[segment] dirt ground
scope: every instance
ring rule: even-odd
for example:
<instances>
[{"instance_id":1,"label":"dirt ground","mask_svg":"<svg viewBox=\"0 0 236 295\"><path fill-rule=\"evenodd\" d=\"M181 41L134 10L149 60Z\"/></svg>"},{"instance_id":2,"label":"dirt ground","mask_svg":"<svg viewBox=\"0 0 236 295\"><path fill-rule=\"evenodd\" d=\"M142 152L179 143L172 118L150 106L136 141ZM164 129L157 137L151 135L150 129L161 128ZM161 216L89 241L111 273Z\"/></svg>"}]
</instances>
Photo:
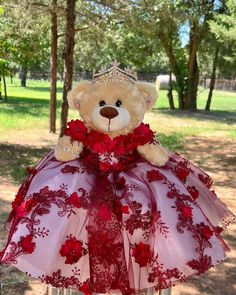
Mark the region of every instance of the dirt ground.
<instances>
[{"instance_id":1,"label":"dirt ground","mask_svg":"<svg viewBox=\"0 0 236 295\"><path fill-rule=\"evenodd\" d=\"M223 139L220 137L201 137L188 137L185 143L186 152L182 154L209 173L214 180L214 186L215 190L222 200L230 207L233 212L236 212L236 183L235 179L236 173L236 142ZM204 274L172 288L172 295L236 295L236 223L229 225L227 230L223 233L223 237L231 249L225 262L210 270ZM4 282L7 284L17 282L19 283L15 285L5 286L3 285L1 294L6 295L42 295L46 294L46 286L26 277L24 274L13 268L5 266L0 266L0 281ZM10 165L17 158L20 166L22 157L26 157L30 154L32 158L38 158L42 155L54 145L56 141L56 136L49 140L44 140L43 145L41 138L34 142L34 146L26 146L22 143L26 141L10 142L0 143L0 151L5 153L4 160L0 160L1 167ZM12 177L14 178L14 172L13 175L1 173L0 178L0 249L6 243L6 232L3 227L3 222L7 217L11 207L11 202L14 198L18 185L13 184Z\"/></svg>"}]
</instances>

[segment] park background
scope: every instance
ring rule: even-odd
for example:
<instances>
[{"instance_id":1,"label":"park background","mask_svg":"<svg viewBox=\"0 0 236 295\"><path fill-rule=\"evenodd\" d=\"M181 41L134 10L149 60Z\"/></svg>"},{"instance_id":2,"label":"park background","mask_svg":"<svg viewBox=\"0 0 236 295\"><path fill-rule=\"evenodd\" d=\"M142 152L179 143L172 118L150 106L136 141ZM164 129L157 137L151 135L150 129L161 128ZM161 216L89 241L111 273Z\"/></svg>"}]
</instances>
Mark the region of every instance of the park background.
<instances>
[{"instance_id":1,"label":"park background","mask_svg":"<svg viewBox=\"0 0 236 295\"><path fill-rule=\"evenodd\" d=\"M137 72L140 78L153 83L158 74L170 75L168 90L161 90L156 104L152 111L147 114L145 119L157 133L158 137L164 146L185 156L209 173L215 181L214 188L223 201L235 212L236 208L235 190L236 136L236 1L204 0L200 1L170 0L100 0L96 1L84 0L35 0L7 1L1 0L0 5L0 71L1 83L0 110L0 248L5 245L7 234L3 226L11 208L11 204L19 185L25 179L27 167L34 166L42 156L55 146L59 136L64 131L67 121L79 115L74 111L68 112L66 97L73 84L82 79L91 79L93 73L116 58L124 66L129 66ZM231 250L226 261L204 274L185 283L176 286L172 291L172 295L232 295L236 293L236 224L231 224L223 235ZM46 287L13 268L0 265L0 294L9 295L37 295L47 294ZM176 81L172 81L171 75L176 77Z\"/></svg>"}]
</instances>

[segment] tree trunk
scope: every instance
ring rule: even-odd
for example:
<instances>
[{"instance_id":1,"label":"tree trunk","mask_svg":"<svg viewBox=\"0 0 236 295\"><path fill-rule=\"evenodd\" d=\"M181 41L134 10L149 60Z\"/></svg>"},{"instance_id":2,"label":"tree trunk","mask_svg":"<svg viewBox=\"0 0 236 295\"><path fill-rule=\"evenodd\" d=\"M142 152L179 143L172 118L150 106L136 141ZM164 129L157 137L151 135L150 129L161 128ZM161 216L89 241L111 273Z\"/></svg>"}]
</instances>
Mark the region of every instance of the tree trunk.
<instances>
[{"instance_id":1,"label":"tree trunk","mask_svg":"<svg viewBox=\"0 0 236 295\"><path fill-rule=\"evenodd\" d=\"M168 95L169 102L169 106L171 110L174 110L175 109L173 97L173 87L172 78L172 74L170 71L169 76L169 87L167 97Z\"/></svg>"},{"instance_id":2,"label":"tree trunk","mask_svg":"<svg viewBox=\"0 0 236 295\"><path fill-rule=\"evenodd\" d=\"M177 63L176 57L175 56L173 52L172 44L167 44L165 36L163 39L161 35L160 37L160 41L161 39L164 48L168 57L172 72L175 74L176 78L176 88L178 95L179 109L182 110L184 109L184 80L182 76L182 74Z\"/></svg>"},{"instance_id":3,"label":"tree trunk","mask_svg":"<svg viewBox=\"0 0 236 295\"><path fill-rule=\"evenodd\" d=\"M197 109L197 94L199 78L199 70L197 60L197 54L198 34L198 26L194 23L191 28L190 35L189 51L188 72L188 80L187 78L188 85L185 98L184 101L184 109L194 111L198 110Z\"/></svg>"},{"instance_id":4,"label":"tree trunk","mask_svg":"<svg viewBox=\"0 0 236 295\"><path fill-rule=\"evenodd\" d=\"M215 50L215 55L214 55L212 71L211 76L210 84L210 88L206 105L205 109L206 111L210 111L211 102L212 98L213 92L215 85L216 71L218 59L219 53L219 46L217 46Z\"/></svg>"},{"instance_id":5,"label":"tree trunk","mask_svg":"<svg viewBox=\"0 0 236 295\"><path fill-rule=\"evenodd\" d=\"M185 99L185 109L193 111L196 111L197 109L197 96L199 77L199 69L197 61L197 57L195 54L193 68L189 69L188 82L188 86Z\"/></svg>"},{"instance_id":6,"label":"tree trunk","mask_svg":"<svg viewBox=\"0 0 236 295\"><path fill-rule=\"evenodd\" d=\"M60 136L63 136L64 132L66 128L68 115L68 106L67 95L68 91L72 88L73 70L73 60L74 46L75 24L75 8L76 0L67 0L66 15L66 29L65 44L64 61L64 73L63 94L62 98L61 119L61 125Z\"/></svg>"},{"instance_id":7,"label":"tree trunk","mask_svg":"<svg viewBox=\"0 0 236 295\"><path fill-rule=\"evenodd\" d=\"M57 99L57 48L58 46L57 41L58 37L57 24L57 0L52 0L51 19L51 60L50 81L50 116L49 120L50 128L50 132L55 133L56 131L56 121Z\"/></svg>"},{"instance_id":8,"label":"tree trunk","mask_svg":"<svg viewBox=\"0 0 236 295\"><path fill-rule=\"evenodd\" d=\"M26 87L26 83L28 68L24 66L22 68L21 66L20 73L21 87Z\"/></svg>"},{"instance_id":9,"label":"tree trunk","mask_svg":"<svg viewBox=\"0 0 236 295\"><path fill-rule=\"evenodd\" d=\"M6 102L7 100L7 90L5 77L3 74L3 80L4 90L4 94L5 98L4 98Z\"/></svg>"}]
</instances>

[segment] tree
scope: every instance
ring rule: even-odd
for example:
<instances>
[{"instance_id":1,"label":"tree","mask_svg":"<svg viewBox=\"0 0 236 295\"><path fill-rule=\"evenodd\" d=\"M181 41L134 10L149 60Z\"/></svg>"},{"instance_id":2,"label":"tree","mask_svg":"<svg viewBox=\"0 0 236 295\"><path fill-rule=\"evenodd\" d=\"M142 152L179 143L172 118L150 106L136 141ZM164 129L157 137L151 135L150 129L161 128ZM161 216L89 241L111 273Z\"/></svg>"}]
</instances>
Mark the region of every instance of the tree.
<instances>
[{"instance_id":1,"label":"tree","mask_svg":"<svg viewBox=\"0 0 236 295\"><path fill-rule=\"evenodd\" d=\"M205 110L208 111L210 110L212 96L215 85L216 71L219 61L220 52L223 58L221 58L221 70L225 69L224 68L223 64L227 64L227 68L230 69L230 74L235 73L235 66L233 70L230 66L229 67L230 63L235 65L236 59L234 54L232 54L234 50L236 41L236 2L229 0L231 1L227 1L226 6L223 6L220 11L221 13L215 16L215 18L209 22L210 26L211 34L211 40L208 40L208 44L210 44L210 50L212 53L212 48L214 48L214 54L212 60L212 69L210 83L210 88L206 105Z\"/></svg>"},{"instance_id":2,"label":"tree","mask_svg":"<svg viewBox=\"0 0 236 295\"><path fill-rule=\"evenodd\" d=\"M16 64L12 63L14 62L9 62L8 60L2 59L0 57L0 77L2 78L3 82L4 92L5 100L7 100L7 89L6 82L5 78L8 76L11 76L14 72L16 68Z\"/></svg>"},{"instance_id":3,"label":"tree","mask_svg":"<svg viewBox=\"0 0 236 295\"><path fill-rule=\"evenodd\" d=\"M199 71L197 55L200 43L204 38L209 29L208 22L219 10L224 1L193 1L178 0L174 1L168 0L158 2L154 0L149 1L145 0L134 1L136 2L129 1L132 12L132 19L133 27L143 28L146 34L154 34L160 41L168 57L171 68L176 77L176 89L178 93L179 105L179 109L187 109L193 111L197 109L197 90L199 75ZM186 30L187 40L186 44L183 44L183 30Z\"/></svg>"},{"instance_id":4,"label":"tree","mask_svg":"<svg viewBox=\"0 0 236 295\"><path fill-rule=\"evenodd\" d=\"M210 87L207 102L205 108L206 111L210 111L211 102L214 88L215 88L216 71L218 59L220 47L218 44L215 48L214 53L213 63L211 76L210 83Z\"/></svg>"},{"instance_id":5,"label":"tree","mask_svg":"<svg viewBox=\"0 0 236 295\"><path fill-rule=\"evenodd\" d=\"M216 15L213 20L209 22L211 31L214 34L217 41L221 46L223 58L218 59L221 65L220 70L221 73L230 78L235 79L236 73L236 42L236 2L232 0L227 0L225 10L220 14Z\"/></svg>"},{"instance_id":6,"label":"tree","mask_svg":"<svg viewBox=\"0 0 236 295\"><path fill-rule=\"evenodd\" d=\"M18 64L20 69L21 84L24 88L26 85L26 79L28 70L34 67L38 67L43 64L48 60L48 51L49 45L48 38L46 38L48 29L47 23L38 18L38 11L33 12L27 9L28 7L24 1L19 2L17 1L12 2L6 1L2 1L2 6L4 10L0 23L1 30L0 37L0 46L3 50L5 58ZM1 46L2 42L3 46Z\"/></svg>"},{"instance_id":7,"label":"tree","mask_svg":"<svg viewBox=\"0 0 236 295\"><path fill-rule=\"evenodd\" d=\"M50 114L49 118L50 132L56 133L56 120L57 98L57 69L58 47L58 34L57 13L57 4L58 6L57 0L52 0L51 17L51 57L50 61L51 65L50 74Z\"/></svg>"},{"instance_id":8,"label":"tree","mask_svg":"<svg viewBox=\"0 0 236 295\"><path fill-rule=\"evenodd\" d=\"M64 63L64 72L63 91L61 111L61 125L60 136L63 136L66 128L68 115L68 106L67 95L69 91L72 87L73 77L73 60L74 48L75 40L74 42L75 30L75 14L76 0L67 0L66 13L66 31L65 40Z\"/></svg>"}]
</instances>

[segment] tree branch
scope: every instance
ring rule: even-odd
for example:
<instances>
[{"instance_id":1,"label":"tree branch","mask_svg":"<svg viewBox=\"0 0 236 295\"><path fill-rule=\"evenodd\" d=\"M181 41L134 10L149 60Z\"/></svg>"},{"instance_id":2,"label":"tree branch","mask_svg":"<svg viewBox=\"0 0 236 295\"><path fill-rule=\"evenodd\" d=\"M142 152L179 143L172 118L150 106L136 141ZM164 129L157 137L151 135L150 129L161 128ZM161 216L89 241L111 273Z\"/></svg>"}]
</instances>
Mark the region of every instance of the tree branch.
<instances>
[{"instance_id":1,"label":"tree branch","mask_svg":"<svg viewBox=\"0 0 236 295\"><path fill-rule=\"evenodd\" d=\"M76 27L75 32L77 32L88 29L90 27L84 27L82 28L77 28ZM65 33L61 33L57 35L57 38L61 37L65 35Z\"/></svg>"}]
</instances>

